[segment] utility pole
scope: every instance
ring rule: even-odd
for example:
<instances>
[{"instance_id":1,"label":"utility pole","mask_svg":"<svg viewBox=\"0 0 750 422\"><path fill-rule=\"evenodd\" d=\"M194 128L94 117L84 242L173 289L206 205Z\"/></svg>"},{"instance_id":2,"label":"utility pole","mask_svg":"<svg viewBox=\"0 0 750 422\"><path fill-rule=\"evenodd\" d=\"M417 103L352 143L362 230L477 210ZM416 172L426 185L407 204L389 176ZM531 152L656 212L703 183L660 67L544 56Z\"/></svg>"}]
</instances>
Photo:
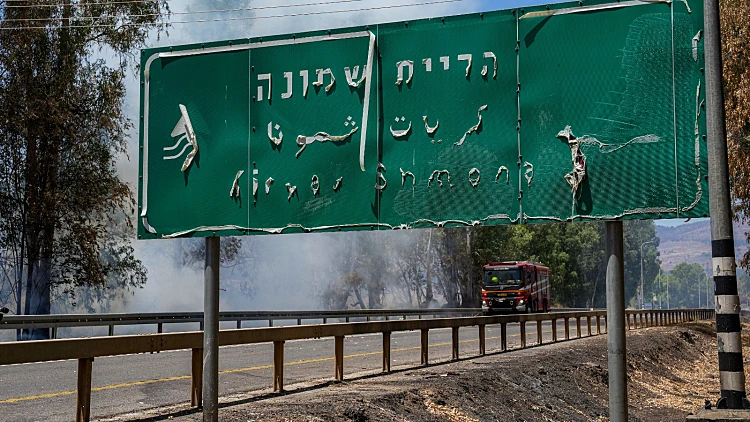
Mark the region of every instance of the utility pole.
<instances>
[{"instance_id":1,"label":"utility pole","mask_svg":"<svg viewBox=\"0 0 750 422\"><path fill-rule=\"evenodd\" d=\"M750 407L746 398L745 379L743 365L740 318L740 308L737 285L734 242L729 185L725 120L722 75L722 60L720 30L719 0L704 0L706 107L709 197L712 245L712 263L716 310L716 329L719 347L720 396L716 406L721 409L741 409Z\"/></svg>"},{"instance_id":2,"label":"utility pole","mask_svg":"<svg viewBox=\"0 0 750 422\"><path fill-rule=\"evenodd\" d=\"M640 309L644 309L644 278L643 255L643 246L650 243L655 243L655 239L650 241L647 241L641 244L640 249L640 305Z\"/></svg>"},{"instance_id":3,"label":"utility pole","mask_svg":"<svg viewBox=\"0 0 750 422\"><path fill-rule=\"evenodd\" d=\"M626 371L625 311L624 286L623 233L623 223L619 221L608 222L605 225L605 239L607 263L606 270L606 287L608 362L609 396L609 416L611 422L627 422L628 418Z\"/></svg>"},{"instance_id":4,"label":"utility pole","mask_svg":"<svg viewBox=\"0 0 750 422\"><path fill-rule=\"evenodd\" d=\"M204 278L204 323L203 382L202 398L203 406L203 422L218 422L218 381L219 297L220 292L219 281L220 249L220 237L206 237L206 244Z\"/></svg>"}]
</instances>

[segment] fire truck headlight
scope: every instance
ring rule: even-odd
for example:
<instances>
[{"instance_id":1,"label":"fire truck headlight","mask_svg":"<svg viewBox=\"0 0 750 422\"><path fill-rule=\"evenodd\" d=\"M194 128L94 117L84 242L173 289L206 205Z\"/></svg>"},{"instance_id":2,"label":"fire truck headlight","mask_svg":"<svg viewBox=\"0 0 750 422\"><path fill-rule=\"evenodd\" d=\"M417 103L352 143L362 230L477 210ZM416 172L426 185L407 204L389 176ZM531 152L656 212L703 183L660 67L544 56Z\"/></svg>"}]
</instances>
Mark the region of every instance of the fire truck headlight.
<instances>
[{"instance_id":1,"label":"fire truck headlight","mask_svg":"<svg viewBox=\"0 0 750 422\"><path fill-rule=\"evenodd\" d=\"M524 299L520 299L518 303L518 305L523 305L524 303Z\"/></svg>"}]
</instances>

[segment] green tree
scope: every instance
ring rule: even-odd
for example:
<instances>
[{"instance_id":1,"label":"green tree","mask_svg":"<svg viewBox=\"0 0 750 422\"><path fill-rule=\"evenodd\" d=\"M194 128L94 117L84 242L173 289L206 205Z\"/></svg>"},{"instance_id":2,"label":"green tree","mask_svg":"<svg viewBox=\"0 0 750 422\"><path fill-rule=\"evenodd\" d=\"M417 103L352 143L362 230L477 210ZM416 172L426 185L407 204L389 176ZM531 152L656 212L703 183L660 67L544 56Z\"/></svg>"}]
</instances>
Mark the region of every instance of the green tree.
<instances>
[{"instance_id":1,"label":"green tree","mask_svg":"<svg viewBox=\"0 0 750 422\"><path fill-rule=\"evenodd\" d=\"M697 263L686 263L684 262L677 265L671 270L667 279L669 290L670 306L673 308L685 308L698 307L699 303L699 290L701 296L700 300L703 307L706 302L706 288L709 284L707 275L703 267Z\"/></svg>"},{"instance_id":2,"label":"green tree","mask_svg":"<svg viewBox=\"0 0 750 422\"><path fill-rule=\"evenodd\" d=\"M45 2L29 1L0 2L0 155L0 247L6 260L16 313L49 314L53 292L72 292L76 286L103 287L117 279L120 286L134 287L145 283L146 273L140 262L133 257L131 220L135 212L135 203L130 187L117 177L115 166L117 155L125 153L130 122L123 113L124 76L151 29L161 30L168 7L165 0L129 2L104 0L97 1L54 0ZM91 54L104 49L120 62L114 68ZM35 330L34 338L48 338L49 330ZM119 226L126 230L112 230Z\"/></svg>"}]
</instances>

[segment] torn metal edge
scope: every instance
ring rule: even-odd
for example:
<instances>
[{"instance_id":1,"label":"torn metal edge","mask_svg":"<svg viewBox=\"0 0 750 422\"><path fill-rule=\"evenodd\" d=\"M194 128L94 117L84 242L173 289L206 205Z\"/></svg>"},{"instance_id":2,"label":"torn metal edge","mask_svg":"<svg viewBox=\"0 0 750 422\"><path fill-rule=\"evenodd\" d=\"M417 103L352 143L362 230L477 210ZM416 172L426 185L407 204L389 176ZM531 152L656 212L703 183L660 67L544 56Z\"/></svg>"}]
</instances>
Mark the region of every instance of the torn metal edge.
<instances>
[{"instance_id":1,"label":"torn metal edge","mask_svg":"<svg viewBox=\"0 0 750 422\"><path fill-rule=\"evenodd\" d=\"M274 179L271 177L269 177L265 182L265 193L268 195L270 191L270 186L274 183Z\"/></svg>"},{"instance_id":2,"label":"torn metal edge","mask_svg":"<svg viewBox=\"0 0 750 422\"><path fill-rule=\"evenodd\" d=\"M407 230L414 229L416 226L425 224L440 228L449 224L453 224L467 226L478 226L489 221L496 220L506 220L513 224L519 221L520 217L514 219L507 214L493 214L477 220L466 221L462 220L453 220L437 221L426 219L422 219L398 225L393 225L385 223L357 223L337 225L328 225L313 227L306 227L300 224L290 224L283 227L275 228L260 228L244 227L236 225L212 226L203 226L166 235L162 235L163 239L176 238L199 232L214 232L228 230L233 230L245 232L252 232L270 234L281 234L290 229L298 229L307 233L340 229L375 228L379 228L395 230Z\"/></svg>"},{"instance_id":3,"label":"torn metal edge","mask_svg":"<svg viewBox=\"0 0 750 422\"><path fill-rule=\"evenodd\" d=\"M493 60L493 78L494 80L497 76L498 64L496 56L493 52L484 52L483 55L484 59L492 58ZM488 73L488 69L487 65L484 65L482 69L481 74L482 76L486 76Z\"/></svg>"},{"instance_id":4,"label":"torn metal edge","mask_svg":"<svg viewBox=\"0 0 750 422\"><path fill-rule=\"evenodd\" d=\"M481 174L479 170L475 167L476 168L472 168L469 172L469 180L470 184L474 187L477 187L479 183L481 178ZM472 178L472 174L476 174L476 178Z\"/></svg>"},{"instance_id":5,"label":"torn metal edge","mask_svg":"<svg viewBox=\"0 0 750 422\"><path fill-rule=\"evenodd\" d=\"M283 132L279 130L279 137L277 138L273 136L273 122L269 121L267 129L267 134L270 141L277 146L281 145L281 144L283 140Z\"/></svg>"},{"instance_id":6,"label":"torn metal edge","mask_svg":"<svg viewBox=\"0 0 750 422\"><path fill-rule=\"evenodd\" d=\"M626 7L643 5L660 3L667 4L671 4L673 0L632 0L616 3L575 7L552 10L548 10L525 13L520 19L531 18L546 17L558 15L572 14L623 8Z\"/></svg>"},{"instance_id":7,"label":"torn metal edge","mask_svg":"<svg viewBox=\"0 0 750 422\"><path fill-rule=\"evenodd\" d=\"M317 196L319 192L320 188L320 186L319 179L317 175L313 175L312 177L311 184L310 186L314 196Z\"/></svg>"},{"instance_id":8,"label":"torn metal edge","mask_svg":"<svg viewBox=\"0 0 750 422\"><path fill-rule=\"evenodd\" d=\"M365 103L363 117L367 116L367 112L369 104L370 76L375 36L370 30L337 34L314 36L253 43L232 45L176 51L154 53L147 59L143 69L144 92L143 99L144 123L143 122L142 187L140 192L141 202L141 217L146 217L148 209L148 159L149 145L148 141L149 127L150 78L149 74L152 63L158 58L179 57L245 50L287 45L303 44L312 42L331 41L365 37L370 37L370 49L368 61L368 76L366 83ZM366 132L367 122L366 118L363 121L363 128L360 161L362 171L364 171L364 141ZM157 233L152 227L150 233Z\"/></svg>"},{"instance_id":9,"label":"torn metal edge","mask_svg":"<svg viewBox=\"0 0 750 422\"><path fill-rule=\"evenodd\" d=\"M411 120L407 128L408 129L400 130L394 130L391 125L389 127L391 135L396 139L406 137L410 133L412 129L412 125Z\"/></svg>"},{"instance_id":10,"label":"torn metal edge","mask_svg":"<svg viewBox=\"0 0 750 422\"><path fill-rule=\"evenodd\" d=\"M472 54L461 54L459 55L458 56L458 61L468 61L467 66L465 70L465 75L468 79L472 65Z\"/></svg>"},{"instance_id":11,"label":"torn metal edge","mask_svg":"<svg viewBox=\"0 0 750 422\"><path fill-rule=\"evenodd\" d=\"M413 173L409 171L403 171L403 169L401 168L399 168L401 174L402 180L402 187L404 187L406 178L407 176L411 176L413 180L413 185L414 187L416 183L416 179Z\"/></svg>"},{"instance_id":12,"label":"torn metal edge","mask_svg":"<svg viewBox=\"0 0 750 422\"><path fill-rule=\"evenodd\" d=\"M439 120L437 121L436 122L435 126L431 127L428 124L428 120L427 116L423 116L423 119L427 133L427 134L431 135L435 133L437 130L439 126Z\"/></svg>"},{"instance_id":13,"label":"torn metal edge","mask_svg":"<svg viewBox=\"0 0 750 422\"><path fill-rule=\"evenodd\" d=\"M506 172L506 184L509 184L510 178L510 174L508 168L504 166L500 166L497 173L495 178L495 182L498 183L499 177L502 175L503 171Z\"/></svg>"},{"instance_id":14,"label":"torn metal edge","mask_svg":"<svg viewBox=\"0 0 750 422\"><path fill-rule=\"evenodd\" d=\"M373 61L375 42L376 38L374 33L367 31L369 38L369 44L367 64L365 70L367 74L362 77L366 77L365 82L365 88L363 112L361 123L362 131L360 141L360 154L359 158L361 171L365 172L365 166L364 162L365 154L365 145L367 136L367 132L369 109Z\"/></svg>"},{"instance_id":15,"label":"torn metal edge","mask_svg":"<svg viewBox=\"0 0 750 422\"><path fill-rule=\"evenodd\" d=\"M527 186L530 187L532 183L534 175L534 165L525 160L524 165L526 169L524 173L524 176L527 181Z\"/></svg>"},{"instance_id":16,"label":"torn metal edge","mask_svg":"<svg viewBox=\"0 0 750 422\"><path fill-rule=\"evenodd\" d=\"M230 190L230 197L240 197L240 191L239 180L242 175L244 172L244 170L239 170L236 175L232 184L232 186Z\"/></svg>"},{"instance_id":17,"label":"torn metal edge","mask_svg":"<svg viewBox=\"0 0 750 422\"><path fill-rule=\"evenodd\" d=\"M338 191L341 186L343 178L344 177L339 177L336 181L334 187L333 185L333 190L336 191Z\"/></svg>"},{"instance_id":18,"label":"torn metal edge","mask_svg":"<svg viewBox=\"0 0 750 422\"><path fill-rule=\"evenodd\" d=\"M696 35L692 38L692 52L694 61L697 62L698 60L698 45L701 40L703 31L699 30Z\"/></svg>"},{"instance_id":19,"label":"torn metal edge","mask_svg":"<svg viewBox=\"0 0 750 422\"><path fill-rule=\"evenodd\" d=\"M288 196L288 200L289 202L294 195L296 193L297 187L290 184L291 183L286 183L285 185L287 189L289 194Z\"/></svg>"},{"instance_id":20,"label":"torn metal edge","mask_svg":"<svg viewBox=\"0 0 750 422\"><path fill-rule=\"evenodd\" d=\"M468 136L472 133L477 131L481 126L482 122L482 118L481 113L488 108L488 105L484 105L479 108L477 113L478 117L478 123L467 130L462 137L458 142L454 143L455 146L461 146L464 142L467 136Z\"/></svg>"},{"instance_id":21,"label":"torn metal edge","mask_svg":"<svg viewBox=\"0 0 750 422\"><path fill-rule=\"evenodd\" d=\"M378 163L378 166L376 171L378 180L376 183L375 188L376 190L381 191L386 188L387 184L387 181L384 176L382 172L382 171L386 171L386 167L382 163ZM384 182L382 183L384 184L380 185L380 181Z\"/></svg>"}]
</instances>

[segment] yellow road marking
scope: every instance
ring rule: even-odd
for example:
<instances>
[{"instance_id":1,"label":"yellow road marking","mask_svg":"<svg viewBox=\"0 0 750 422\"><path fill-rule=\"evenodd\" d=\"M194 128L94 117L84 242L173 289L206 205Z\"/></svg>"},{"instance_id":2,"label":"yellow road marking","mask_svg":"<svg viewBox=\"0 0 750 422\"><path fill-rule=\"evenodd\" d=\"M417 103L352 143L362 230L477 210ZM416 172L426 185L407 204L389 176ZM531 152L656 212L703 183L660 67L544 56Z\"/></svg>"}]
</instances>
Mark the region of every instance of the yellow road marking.
<instances>
[{"instance_id":1,"label":"yellow road marking","mask_svg":"<svg viewBox=\"0 0 750 422\"><path fill-rule=\"evenodd\" d=\"M109 385L91 388L91 392L108 390L164 382L191 379L191 375L164 378ZM66 391L0 400L0 404L12 403L64 396L76 394L76 390ZM219 374L226 374L253 371L273 368L273 364L219 371ZM322 358L285 362L284 366L298 365L323 362L326 361L333 361L334 357ZM383 351L374 351L348 355L343 356L345 359L375 355L380 355ZM401 348L392 349L390 353L416 350L421 349L421 345ZM439 347L452 345L452 341L451 342L435 343L428 345L431 347ZM460 340L459 343L469 343L478 342L478 339ZM502 339L499 335L492 337L486 337L485 341ZM506 337L520 337L520 334L511 334ZM546 330L541 333L551 333L551 330ZM526 335L536 334L535 331Z\"/></svg>"}]
</instances>

